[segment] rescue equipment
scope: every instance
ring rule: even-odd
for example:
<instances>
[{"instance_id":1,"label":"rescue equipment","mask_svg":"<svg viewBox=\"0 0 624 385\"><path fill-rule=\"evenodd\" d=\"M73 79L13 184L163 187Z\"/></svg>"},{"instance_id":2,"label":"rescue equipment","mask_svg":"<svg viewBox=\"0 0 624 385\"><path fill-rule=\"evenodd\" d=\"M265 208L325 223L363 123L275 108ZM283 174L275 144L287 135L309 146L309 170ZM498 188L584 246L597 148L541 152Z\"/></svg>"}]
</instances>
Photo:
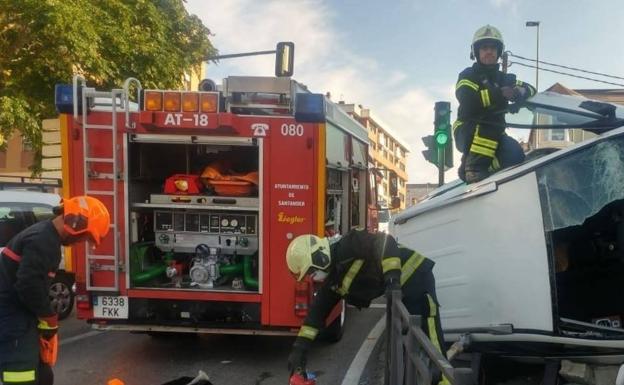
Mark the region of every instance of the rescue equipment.
<instances>
[{"instance_id":1,"label":"rescue equipment","mask_svg":"<svg viewBox=\"0 0 624 385\"><path fill-rule=\"evenodd\" d=\"M164 190L165 194L199 194L203 189L203 187L199 180L199 176L195 175L176 174L167 178L165 182L165 186Z\"/></svg>"}]
</instances>

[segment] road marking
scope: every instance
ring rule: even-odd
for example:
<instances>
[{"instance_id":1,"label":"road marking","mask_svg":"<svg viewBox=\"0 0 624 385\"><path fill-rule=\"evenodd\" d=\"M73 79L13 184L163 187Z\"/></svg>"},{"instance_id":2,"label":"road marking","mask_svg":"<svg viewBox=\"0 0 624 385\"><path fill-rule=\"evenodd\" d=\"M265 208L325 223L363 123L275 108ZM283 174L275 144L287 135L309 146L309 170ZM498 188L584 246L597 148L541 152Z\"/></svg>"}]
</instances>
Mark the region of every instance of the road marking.
<instances>
[{"instance_id":1,"label":"road marking","mask_svg":"<svg viewBox=\"0 0 624 385\"><path fill-rule=\"evenodd\" d=\"M71 337L61 340L60 344L59 345L61 346L73 343L74 342L84 339L89 338L96 335L100 335L106 332L98 331L91 331L89 332L88 332Z\"/></svg>"},{"instance_id":2,"label":"road marking","mask_svg":"<svg viewBox=\"0 0 624 385\"><path fill-rule=\"evenodd\" d=\"M342 381L341 385L357 385L370 356L378 340L382 334L385 328L386 318L385 312L380 319L368 335L351 363Z\"/></svg>"}]
</instances>

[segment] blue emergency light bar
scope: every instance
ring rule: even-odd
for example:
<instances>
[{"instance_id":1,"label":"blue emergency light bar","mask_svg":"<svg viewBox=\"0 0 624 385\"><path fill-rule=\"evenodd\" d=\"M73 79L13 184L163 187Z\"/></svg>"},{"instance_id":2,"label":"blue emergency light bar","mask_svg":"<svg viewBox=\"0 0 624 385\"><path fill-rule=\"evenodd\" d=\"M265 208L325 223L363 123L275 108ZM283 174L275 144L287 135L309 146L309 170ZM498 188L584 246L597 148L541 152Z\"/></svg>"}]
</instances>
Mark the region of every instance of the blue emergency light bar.
<instances>
[{"instance_id":1,"label":"blue emergency light bar","mask_svg":"<svg viewBox=\"0 0 624 385\"><path fill-rule=\"evenodd\" d=\"M326 114L325 97L323 94L305 93L296 93L295 114L295 120L299 122L320 123L326 121Z\"/></svg>"},{"instance_id":2,"label":"blue emergency light bar","mask_svg":"<svg viewBox=\"0 0 624 385\"><path fill-rule=\"evenodd\" d=\"M61 113L72 114L74 106L73 95L73 86L66 84L55 84L55 102L56 112ZM79 110L81 110L81 107L79 103Z\"/></svg>"}]
</instances>

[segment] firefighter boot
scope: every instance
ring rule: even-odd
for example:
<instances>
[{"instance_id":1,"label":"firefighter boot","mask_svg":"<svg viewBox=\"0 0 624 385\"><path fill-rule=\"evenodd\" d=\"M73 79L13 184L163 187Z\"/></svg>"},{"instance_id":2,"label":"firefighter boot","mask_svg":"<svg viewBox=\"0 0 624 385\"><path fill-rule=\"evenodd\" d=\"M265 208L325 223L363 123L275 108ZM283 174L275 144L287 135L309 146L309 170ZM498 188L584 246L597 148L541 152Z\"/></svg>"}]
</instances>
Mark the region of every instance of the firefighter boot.
<instances>
[{"instance_id":1,"label":"firefighter boot","mask_svg":"<svg viewBox=\"0 0 624 385\"><path fill-rule=\"evenodd\" d=\"M489 173L488 170L466 170L465 173L465 180L467 184L475 183L480 181L486 178L490 175L490 171Z\"/></svg>"},{"instance_id":2,"label":"firefighter boot","mask_svg":"<svg viewBox=\"0 0 624 385\"><path fill-rule=\"evenodd\" d=\"M465 175L465 182L469 184L477 182L482 180L486 178L491 174L489 170L492 162L492 158L477 154L471 152L466 155L464 171Z\"/></svg>"}]
</instances>

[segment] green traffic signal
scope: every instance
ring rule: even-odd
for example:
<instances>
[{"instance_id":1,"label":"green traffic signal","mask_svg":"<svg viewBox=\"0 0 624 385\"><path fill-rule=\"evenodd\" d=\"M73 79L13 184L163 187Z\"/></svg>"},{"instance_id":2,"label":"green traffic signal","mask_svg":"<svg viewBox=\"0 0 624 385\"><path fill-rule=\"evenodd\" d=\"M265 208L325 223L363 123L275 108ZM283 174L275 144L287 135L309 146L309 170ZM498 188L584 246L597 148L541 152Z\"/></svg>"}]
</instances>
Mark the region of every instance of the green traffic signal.
<instances>
[{"instance_id":1,"label":"green traffic signal","mask_svg":"<svg viewBox=\"0 0 624 385\"><path fill-rule=\"evenodd\" d=\"M451 120L451 107L449 102L440 101L435 103L434 110L434 133L433 138L435 142L435 148L436 162L431 162L441 167L449 168L453 166L453 157L452 132L450 120Z\"/></svg>"},{"instance_id":2,"label":"green traffic signal","mask_svg":"<svg viewBox=\"0 0 624 385\"><path fill-rule=\"evenodd\" d=\"M444 131L438 131L435 135L435 139L438 146L442 147L446 145L448 142L449 138L448 134Z\"/></svg>"}]
</instances>

